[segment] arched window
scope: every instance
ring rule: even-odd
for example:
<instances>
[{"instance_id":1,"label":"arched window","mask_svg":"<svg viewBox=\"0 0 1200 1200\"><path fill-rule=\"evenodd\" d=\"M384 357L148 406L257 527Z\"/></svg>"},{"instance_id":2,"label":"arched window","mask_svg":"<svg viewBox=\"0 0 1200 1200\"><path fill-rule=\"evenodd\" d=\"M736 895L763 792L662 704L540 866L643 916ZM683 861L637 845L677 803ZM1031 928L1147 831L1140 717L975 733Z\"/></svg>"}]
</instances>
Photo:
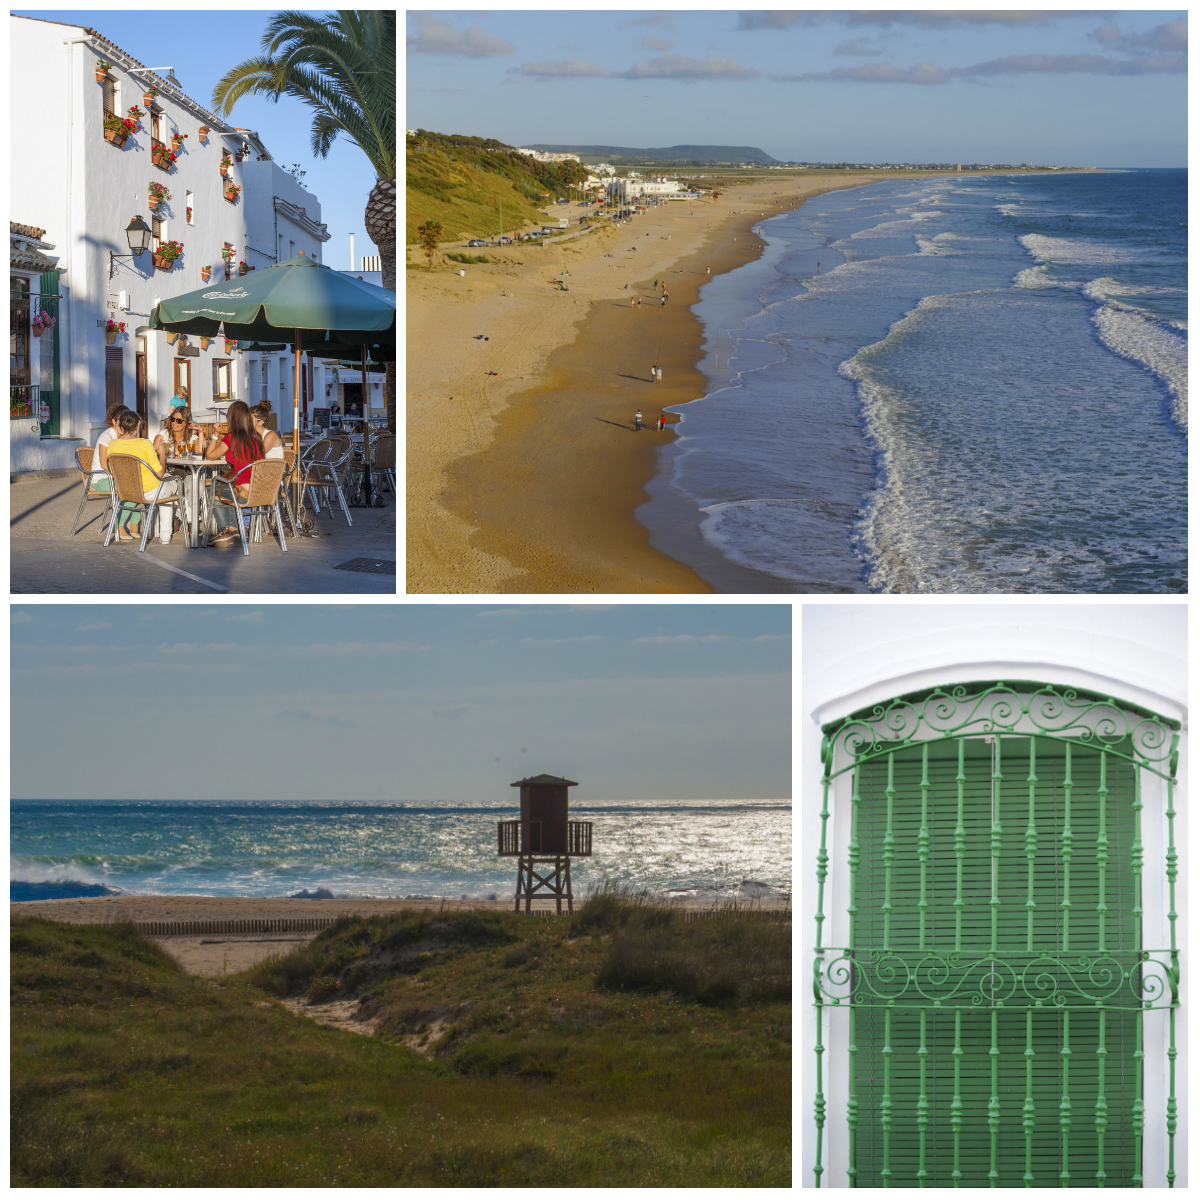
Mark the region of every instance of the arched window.
<instances>
[{"instance_id":1,"label":"arched window","mask_svg":"<svg viewBox=\"0 0 1200 1200\"><path fill-rule=\"evenodd\" d=\"M816 1183L821 1184L827 1093L840 1099L837 1127L834 1186L1140 1187L1145 1179L1143 1142L1164 1160L1155 1173L1174 1185L1176 1010L1180 998L1175 902L1174 780L1179 723L1100 695L1030 682L1007 681L922 690L825 725L814 992L817 1009ZM827 825L840 806L839 836L827 839Z\"/></svg>"}]
</instances>

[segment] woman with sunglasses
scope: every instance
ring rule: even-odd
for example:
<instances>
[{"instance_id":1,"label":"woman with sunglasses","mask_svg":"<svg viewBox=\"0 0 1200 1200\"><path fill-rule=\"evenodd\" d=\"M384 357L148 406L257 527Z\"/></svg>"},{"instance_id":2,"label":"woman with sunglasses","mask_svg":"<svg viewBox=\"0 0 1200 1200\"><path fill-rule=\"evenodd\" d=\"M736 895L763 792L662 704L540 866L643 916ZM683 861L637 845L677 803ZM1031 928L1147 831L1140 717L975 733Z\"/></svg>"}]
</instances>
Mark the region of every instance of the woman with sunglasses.
<instances>
[{"instance_id":1,"label":"woman with sunglasses","mask_svg":"<svg viewBox=\"0 0 1200 1200\"><path fill-rule=\"evenodd\" d=\"M163 470L184 478L189 473L181 468L167 468L167 458L179 457L192 453L205 454L205 443L203 433L192 421L190 408L185 405L172 408L164 423L164 430L155 437L153 444ZM184 512L184 519L190 520L190 513ZM183 507L188 508L186 492ZM181 518L176 518L177 525L182 525Z\"/></svg>"}]
</instances>

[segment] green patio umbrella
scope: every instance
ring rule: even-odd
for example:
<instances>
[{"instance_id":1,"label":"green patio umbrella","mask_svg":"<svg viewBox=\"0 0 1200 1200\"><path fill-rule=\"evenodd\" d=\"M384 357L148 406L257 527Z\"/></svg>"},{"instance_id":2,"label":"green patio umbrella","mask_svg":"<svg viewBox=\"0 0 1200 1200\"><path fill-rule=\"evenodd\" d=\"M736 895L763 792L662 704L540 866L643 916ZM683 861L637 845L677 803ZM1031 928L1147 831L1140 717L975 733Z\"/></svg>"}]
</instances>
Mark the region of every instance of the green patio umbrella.
<instances>
[{"instance_id":1,"label":"green patio umbrella","mask_svg":"<svg viewBox=\"0 0 1200 1200\"><path fill-rule=\"evenodd\" d=\"M169 332L226 338L265 345L277 342L282 334L294 349L298 365L303 350L329 357L345 357L352 348L365 348L376 361L395 361L395 293L316 263L302 253L291 260L233 279L161 301L151 314L148 327ZM299 408L299 369L294 371L293 449L298 450Z\"/></svg>"}]
</instances>

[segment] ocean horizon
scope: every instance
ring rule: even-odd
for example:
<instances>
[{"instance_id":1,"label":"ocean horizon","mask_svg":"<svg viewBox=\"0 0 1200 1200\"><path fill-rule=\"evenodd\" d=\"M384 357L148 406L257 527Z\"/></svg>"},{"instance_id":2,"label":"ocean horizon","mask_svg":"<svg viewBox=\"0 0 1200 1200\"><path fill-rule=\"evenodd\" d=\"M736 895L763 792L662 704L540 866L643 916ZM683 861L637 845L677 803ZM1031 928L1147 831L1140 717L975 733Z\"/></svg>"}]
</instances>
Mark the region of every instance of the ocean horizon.
<instances>
[{"instance_id":1,"label":"ocean horizon","mask_svg":"<svg viewBox=\"0 0 1200 1200\"><path fill-rule=\"evenodd\" d=\"M733 575L751 571L775 591L977 593L1182 593L1186 583L1187 282L1186 168L904 178L828 192L778 216L766 213L758 229L767 247L758 259L707 284L695 309L705 326L706 396L675 408L682 420L641 518L657 544L721 587L720 571L706 570L716 551ZM680 503L701 514L700 534L689 541L678 534Z\"/></svg>"},{"instance_id":2,"label":"ocean horizon","mask_svg":"<svg viewBox=\"0 0 1200 1200\"><path fill-rule=\"evenodd\" d=\"M337 898L367 899L402 898L504 899L513 894L516 877L515 860L497 856L496 822L518 816L511 800L461 802L107 801L13 800L10 806L10 901L125 895L284 897L327 891ZM677 899L755 901L791 897L791 802L786 800L701 800L697 801L602 801L572 803L571 818L593 821L593 857L572 859L573 888L577 898L608 880Z\"/></svg>"}]
</instances>

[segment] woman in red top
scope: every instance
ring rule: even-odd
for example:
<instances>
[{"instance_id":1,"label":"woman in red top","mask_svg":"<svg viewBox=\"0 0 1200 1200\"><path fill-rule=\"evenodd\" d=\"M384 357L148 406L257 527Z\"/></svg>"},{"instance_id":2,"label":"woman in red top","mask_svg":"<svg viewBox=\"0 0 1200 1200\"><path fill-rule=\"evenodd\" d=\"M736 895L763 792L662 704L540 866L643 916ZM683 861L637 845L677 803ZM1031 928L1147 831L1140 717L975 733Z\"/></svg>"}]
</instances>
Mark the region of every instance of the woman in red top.
<instances>
[{"instance_id":1,"label":"woman in red top","mask_svg":"<svg viewBox=\"0 0 1200 1200\"><path fill-rule=\"evenodd\" d=\"M261 439L255 430L249 408L244 402L236 401L229 406L227 417L228 432L211 440L205 456L213 461L224 457L232 468L223 475L227 479L233 479L242 468L266 456ZM235 522L238 518L236 511L229 505L217 504L215 510L218 522ZM236 525L231 523L226 525L216 539L218 546L238 535ZM240 497L244 499L248 493L248 475L243 475L237 486Z\"/></svg>"}]
</instances>

